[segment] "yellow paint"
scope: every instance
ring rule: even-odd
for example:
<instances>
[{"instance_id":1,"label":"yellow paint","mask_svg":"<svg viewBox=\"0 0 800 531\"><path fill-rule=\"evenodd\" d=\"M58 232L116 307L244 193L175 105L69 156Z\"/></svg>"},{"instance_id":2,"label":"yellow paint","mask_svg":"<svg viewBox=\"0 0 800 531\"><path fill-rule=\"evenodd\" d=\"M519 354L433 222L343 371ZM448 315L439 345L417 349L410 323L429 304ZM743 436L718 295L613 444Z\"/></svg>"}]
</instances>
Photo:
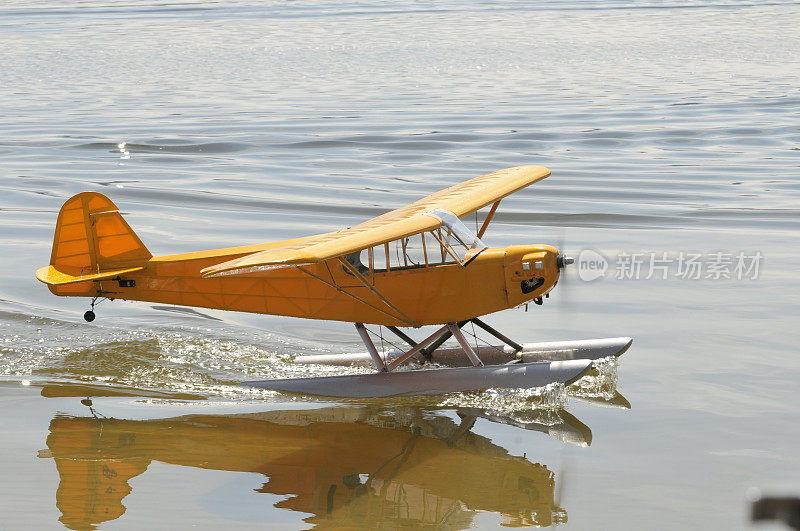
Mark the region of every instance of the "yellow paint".
<instances>
[{"instance_id":1,"label":"yellow paint","mask_svg":"<svg viewBox=\"0 0 800 531\"><path fill-rule=\"evenodd\" d=\"M100 273L89 273L76 276L59 270L53 265L40 268L36 273L37 279L47 284L58 285L71 284L81 282L110 279L115 278L124 274L130 273L144 269L142 266L130 268L114 270L110 270Z\"/></svg>"},{"instance_id":2,"label":"yellow paint","mask_svg":"<svg viewBox=\"0 0 800 531\"><path fill-rule=\"evenodd\" d=\"M539 167L517 167L489 174L449 188L345 231L257 245L153 257L118 212L117 206L100 193L84 192L66 201L59 214L50 265L37 271L37 276L55 295L110 298L317 319L401 326L439 324L461 321L523 304L548 292L558 280L557 250L545 244L486 249L464 268L457 263L432 263L447 253L430 252L431 265L379 271L367 266L367 287L338 261L339 256L438 228L442 222L424 213L440 207L462 217L549 175L549 170ZM523 294L522 283L535 277L545 278L543 283L534 290ZM542 262L543 269L523 270L522 262L534 260ZM124 287L117 279L134 281L134 286ZM432 237L425 239L427 245L439 243ZM204 279L203 272L219 275ZM242 273L249 267L262 270Z\"/></svg>"}]
</instances>

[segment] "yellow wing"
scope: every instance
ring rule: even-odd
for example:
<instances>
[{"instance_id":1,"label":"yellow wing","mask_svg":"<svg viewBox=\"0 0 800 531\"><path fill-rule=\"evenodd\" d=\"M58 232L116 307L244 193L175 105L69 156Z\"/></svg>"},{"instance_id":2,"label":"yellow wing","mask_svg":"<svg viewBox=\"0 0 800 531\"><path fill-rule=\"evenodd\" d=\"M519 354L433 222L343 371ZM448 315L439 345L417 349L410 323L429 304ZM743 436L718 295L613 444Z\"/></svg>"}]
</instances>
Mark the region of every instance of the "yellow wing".
<instances>
[{"instance_id":1,"label":"yellow wing","mask_svg":"<svg viewBox=\"0 0 800 531\"><path fill-rule=\"evenodd\" d=\"M433 230L441 226L441 220L424 214L435 209L447 210L459 217L472 213L550 175L548 168L537 166L521 166L505 169L475 178L432 194L407 206L392 211L350 228L313 237L295 245L258 252L203 269L200 273L205 277L223 274L239 274L287 266L317 263L427 231Z\"/></svg>"}]
</instances>

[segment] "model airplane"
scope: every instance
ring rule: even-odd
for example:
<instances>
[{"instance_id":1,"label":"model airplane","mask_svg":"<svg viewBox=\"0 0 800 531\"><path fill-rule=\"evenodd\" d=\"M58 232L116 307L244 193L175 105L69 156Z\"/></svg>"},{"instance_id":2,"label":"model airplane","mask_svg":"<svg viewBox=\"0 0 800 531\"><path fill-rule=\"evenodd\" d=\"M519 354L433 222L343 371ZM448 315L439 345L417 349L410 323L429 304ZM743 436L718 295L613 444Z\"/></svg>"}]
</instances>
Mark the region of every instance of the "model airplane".
<instances>
[{"instance_id":1,"label":"model airplane","mask_svg":"<svg viewBox=\"0 0 800 531\"><path fill-rule=\"evenodd\" d=\"M557 283L562 269L574 261L548 245L519 245L492 249L481 240L503 198L550 175L545 167L521 166L491 173L454 186L350 228L292 240L158 257L153 256L107 197L95 192L83 192L69 199L61 209L57 222L50 264L35 274L55 295L90 297L92 309L83 316L92 322L95 303L102 298L130 300L317 319L353 322L369 354L347 358L349 363L369 358L379 371L372 374L243 382L247 385L283 391L331 396L367 397L406 394L433 394L491 388L526 388L574 381L591 368L594 359L623 353L633 341L629 338L520 345L481 320L481 316L532 302L540 304ZM437 351L448 338L455 337L471 366L415 371L394 371L410 359L452 362L453 352L439 356ZM471 321L506 345L489 349L492 364L487 367L463 335L461 328ZM407 351L380 356L364 324L382 325L410 345ZM418 327L437 324L440 328L421 341L412 340L400 327ZM492 205L476 234L459 219ZM337 363L335 356L317 357L315 363Z\"/></svg>"}]
</instances>

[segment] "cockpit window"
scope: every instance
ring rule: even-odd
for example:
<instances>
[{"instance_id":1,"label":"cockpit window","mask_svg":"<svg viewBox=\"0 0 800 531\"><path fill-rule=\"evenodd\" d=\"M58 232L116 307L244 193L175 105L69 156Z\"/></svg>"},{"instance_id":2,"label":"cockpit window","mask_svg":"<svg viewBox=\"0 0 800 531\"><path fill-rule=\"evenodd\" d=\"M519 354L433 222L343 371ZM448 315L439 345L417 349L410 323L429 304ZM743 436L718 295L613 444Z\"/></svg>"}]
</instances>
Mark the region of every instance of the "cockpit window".
<instances>
[{"instance_id":1,"label":"cockpit window","mask_svg":"<svg viewBox=\"0 0 800 531\"><path fill-rule=\"evenodd\" d=\"M426 214L441 220L442 226L432 231L421 233L347 255L343 257L361 273L366 276L376 273L458 263L463 266L467 265L487 247L468 227L451 212L445 210L437 209ZM344 268L348 274L353 274Z\"/></svg>"}]
</instances>

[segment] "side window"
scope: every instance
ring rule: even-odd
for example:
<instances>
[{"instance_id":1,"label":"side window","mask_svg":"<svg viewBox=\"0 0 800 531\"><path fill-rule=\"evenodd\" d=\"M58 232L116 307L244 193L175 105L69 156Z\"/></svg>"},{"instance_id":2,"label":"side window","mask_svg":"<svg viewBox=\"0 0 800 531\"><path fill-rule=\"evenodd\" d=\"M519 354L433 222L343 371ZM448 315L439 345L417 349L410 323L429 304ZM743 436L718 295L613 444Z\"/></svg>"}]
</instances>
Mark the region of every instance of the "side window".
<instances>
[{"instance_id":1,"label":"side window","mask_svg":"<svg viewBox=\"0 0 800 531\"><path fill-rule=\"evenodd\" d=\"M387 250L389 248L385 245L382 245L371 248L372 254L373 266L372 264L373 271L386 271L387 267L388 260L389 254Z\"/></svg>"},{"instance_id":2,"label":"side window","mask_svg":"<svg viewBox=\"0 0 800 531\"><path fill-rule=\"evenodd\" d=\"M401 240L397 240L389 243L389 249L390 253L389 258L389 265L392 270L395 270L400 268L405 267L404 263Z\"/></svg>"},{"instance_id":3,"label":"side window","mask_svg":"<svg viewBox=\"0 0 800 531\"><path fill-rule=\"evenodd\" d=\"M390 242L388 245L389 249L389 266L391 270L404 269L402 268L414 267L416 264L410 260L407 254L409 238L403 238L398 240ZM424 262L421 263L424 267Z\"/></svg>"},{"instance_id":4,"label":"side window","mask_svg":"<svg viewBox=\"0 0 800 531\"><path fill-rule=\"evenodd\" d=\"M460 248L464 246L457 234L446 228L441 228L434 231L422 233L363 250L360 255L355 253L347 258L355 267L360 267L350 259L352 258L358 261L364 268L365 276L369 271L381 273L390 270L399 270L437 265L458 263L461 258L456 259L454 255L458 256Z\"/></svg>"},{"instance_id":5,"label":"side window","mask_svg":"<svg viewBox=\"0 0 800 531\"><path fill-rule=\"evenodd\" d=\"M442 263L437 257L440 255L439 244L430 234L419 234L397 240L372 248L372 271L377 272L383 272L387 270L397 270L426 267L430 260L430 253L434 254L434 263ZM369 255L366 251L362 251L362 263L369 266Z\"/></svg>"},{"instance_id":6,"label":"side window","mask_svg":"<svg viewBox=\"0 0 800 531\"><path fill-rule=\"evenodd\" d=\"M448 250L442 243L449 244L448 239L448 231L440 228L425 234L425 241L429 264L434 265L455 263L455 260Z\"/></svg>"},{"instance_id":7,"label":"side window","mask_svg":"<svg viewBox=\"0 0 800 531\"><path fill-rule=\"evenodd\" d=\"M396 241L399 252L398 262L400 267L421 267L425 266L427 262L426 257L426 251L423 246L423 239L421 233L413 236Z\"/></svg>"},{"instance_id":8,"label":"side window","mask_svg":"<svg viewBox=\"0 0 800 531\"><path fill-rule=\"evenodd\" d=\"M358 251L344 256L344 259L358 271L361 275L368 275L370 274L368 253L364 251ZM342 265L344 270L348 275L355 276L352 272ZM366 258L366 263L364 260Z\"/></svg>"}]
</instances>

